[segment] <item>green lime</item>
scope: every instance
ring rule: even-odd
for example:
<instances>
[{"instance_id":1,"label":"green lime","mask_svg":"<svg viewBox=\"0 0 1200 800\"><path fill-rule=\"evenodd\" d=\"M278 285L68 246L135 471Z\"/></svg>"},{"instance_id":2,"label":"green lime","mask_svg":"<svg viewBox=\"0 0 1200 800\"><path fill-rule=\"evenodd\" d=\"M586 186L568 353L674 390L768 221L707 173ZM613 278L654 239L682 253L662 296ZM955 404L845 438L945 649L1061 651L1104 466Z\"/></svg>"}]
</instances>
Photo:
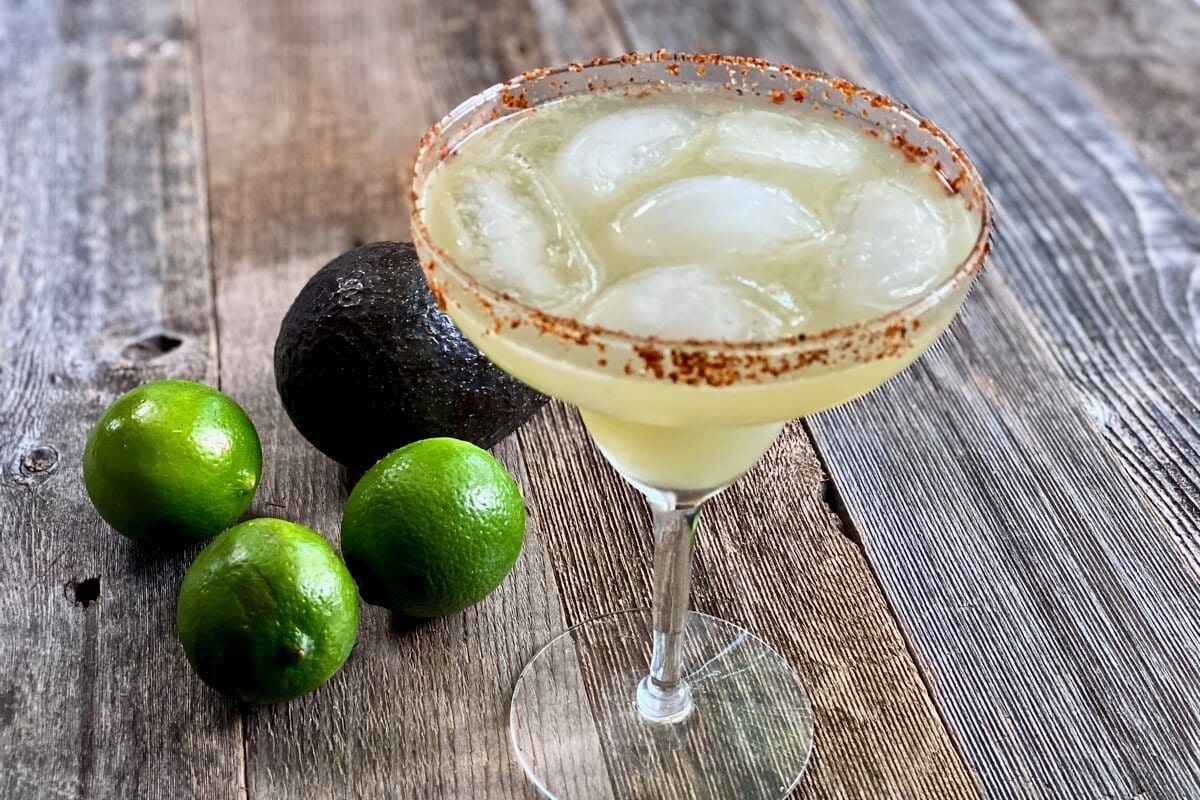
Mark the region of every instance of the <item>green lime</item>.
<instances>
[{"instance_id":1,"label":"green lime","mask_svg":"<svg viewBox=\"0 0 1200 800\"><path fill-rule=\"evenodd\" d=\"M436 617L457 612L477 602L497 587L511 570L522 548L525 528L525 509L518 487L503 466L487 452L470 443L452 438L431 438L409 444L384 457L361 478L349 497L342 517L342 548L365 600L412 617Z\"/></svg>"},{"instance_id":2,"label":"green lime","mask_svg":"<svg viewBox=\"0 0 1200 800\"><path fill-rule=\"evenodd\" d=\"M119 532L134 540L172 544L208 539L233 523L249 508L261 474L261 449L257 432L247 415L231 398L208 386L187 380L160 380L137 387L116 400L103 414L91 432L83 454L83 475L89 496L102 517Z\"/></svg>"},{"instance_id":3,"label":"green lime","mask_svg":"<svg viewBox=\"0 0 1200 800\"><path fill-rule=\"evenodd\" d=\"M251 703L273 703L287 701L318 688L342 666L355 643L359 616L356 588L347 568L323 537L306 527L277 519L251 519L224 532L206 547L187 570L180 589L177 608L177 631L190 664L204 681L217 690Z\"/></svg>"}]
</instances>

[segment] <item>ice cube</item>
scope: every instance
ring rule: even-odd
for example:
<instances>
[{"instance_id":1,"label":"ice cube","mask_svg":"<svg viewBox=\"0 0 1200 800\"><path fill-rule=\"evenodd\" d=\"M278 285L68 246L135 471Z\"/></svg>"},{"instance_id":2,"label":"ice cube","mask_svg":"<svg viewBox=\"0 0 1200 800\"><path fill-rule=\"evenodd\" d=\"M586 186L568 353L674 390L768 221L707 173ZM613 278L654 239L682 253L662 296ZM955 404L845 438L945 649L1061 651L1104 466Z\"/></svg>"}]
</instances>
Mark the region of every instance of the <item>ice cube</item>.
<instances>
[{"instance_id":1,"label":"ice cube","mask_svg":"<svg viewBox=\"0 0 1200 800\"><path fill-rule=\"evenodd\" d=\"M720 116L713 127L710 143L703 157L710 164L761 164L769 166L783 165L821 170L843 176L856 169L866 156L867 143L863 134L848 124L831 124L815 119L800 119L779 113L755 110L729 113Z\"/></svg>"},{"instance_id":2,"label":"ice cube","mask_svg":"<svg viewBox=\"0 0 1200 800\"><path fill-rule=\"evenodd\" d=\"M497 168L483 172L454 192L454 220L457 246L472 259L475 274L489 286L508 292L521 301L548 310L562 312L577 306L593 293L598 281L597 262L549 182L518 154L511 154L495 162Z\"/></svg>"},{"instance_id":3,"label":"ice cube","mask_svg":"<svg viewBox=\"0 0 1200 800\"><path fill-rule=\"evenodd\" d=\"M626 206L613 224L618 243L631 253L661 263L722 259L759 254L805 242L822 232L821 223L811 211L780 186L737 176L706 175L678 180L659 187Z\"/></svg>"},{"instance_id":4,"label":"ice cube","mask_svg":"<svg viewBox=\"0 0 1200 800\"><path fill-rule=\"evenodd\" d=\"M653 107L621 110L598 119L578 131L560 150L556 159L555 174L565 191L580 193L593 200L604 199L639 174L663 166L690 143L698 125L692 117L676 109Z\"/></svg>"},{"instance_id":5,"label":"ice cube","mask_svg":"<svg viewBox=\"0 0 1200 800\"><path fill-rule=\"evenodd\" d=\"M852 184L843 191L832 210L836 236L832 253L844 301L854 305L884 310L898 309L945 276L949 270L947 255L947 225L931 202L914 190L889 180L872 180Z\"/></svg>"},{"instance_id":6,"label":"ice cube","mask_svg":"<svg viewBox=\"0 0 1200 800\"><path fill-rule=\"evenodd\" d=\"M787 275L779 276L752 268L736 272L737 280L756 291L761 296L767 298L773 311L783 322L789 333L793 333L811 330L815 320L819 319L820 310L828 306L831 298L825 278L824 260L820 259L822 263L818 265L788 261L778 264Z\"/></svg>"},{"instance_id":7,"label":"ice cube","mask_svg":"<svg viewBox=\"0 0 1200 800\"><path fill-rule=\"evenodd\" d=\"M665 339L696 339L735 341L773 338L782 334L784 323L770 308L770 299L715 267L702 265L683 265L649 269L636 273L603 291L586 312L586 322L643 336L654 336Z\"/></svg>"}]
</instances>

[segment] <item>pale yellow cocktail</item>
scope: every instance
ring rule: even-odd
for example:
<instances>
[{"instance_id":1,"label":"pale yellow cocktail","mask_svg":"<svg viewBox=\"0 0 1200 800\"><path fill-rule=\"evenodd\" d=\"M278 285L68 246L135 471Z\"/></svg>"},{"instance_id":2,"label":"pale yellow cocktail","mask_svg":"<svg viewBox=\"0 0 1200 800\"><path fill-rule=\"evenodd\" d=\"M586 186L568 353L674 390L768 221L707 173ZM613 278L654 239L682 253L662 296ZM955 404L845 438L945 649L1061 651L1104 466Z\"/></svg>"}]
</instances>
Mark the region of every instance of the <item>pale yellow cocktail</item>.
<instances>
[{"instance_id":1,"label":"pale yellow cocktail","mask_svg":"<svg viewBox=\"0 0 1200 800\"><path fill-rule=\"evenodd\" d=\"M900 309L950 277L975 244L981 221L935 170L852 119L819 113L803 102L753 103L715 87L668 86L641 96L613 91L575 95L498 119L465 139L429 177L421 199L429 234L459 266L486 286L543 311L640 337L747 342L817 334ZM643 378L655 364L637 364L638 375L612 374L599 353L593 363L565 363L557 337L522 342L496 326L488 310L450 304L453 319L498 365L528 384L577 405L596 443L619 471L639 484L666 489L703 490L727 484L756 462L788 419L824 410L867 392L903 368L933 341L956 308L951 303L884 356L825 370L809 368L785 380L719 385Z\"/></svg>"}]
</instances>

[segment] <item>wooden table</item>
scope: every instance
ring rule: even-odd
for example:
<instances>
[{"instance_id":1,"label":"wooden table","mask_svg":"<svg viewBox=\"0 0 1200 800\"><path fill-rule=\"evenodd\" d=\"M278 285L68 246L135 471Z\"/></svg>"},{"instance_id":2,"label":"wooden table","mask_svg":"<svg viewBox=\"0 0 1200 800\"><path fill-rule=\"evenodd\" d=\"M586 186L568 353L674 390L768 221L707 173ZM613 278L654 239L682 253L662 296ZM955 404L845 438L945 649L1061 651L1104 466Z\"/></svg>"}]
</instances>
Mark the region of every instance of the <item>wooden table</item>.
<instances>
[{"instance_id":1,"label":"wooden table","mask_svg":"<svg viewBox=\"0 0 1200 800\"><path fill-rule=\"evenodd\" d=\"M120 393L152 377L185 376L218 385L246 407L261 432L267 462L254 513L295 518L336 539L346 477L289 426L274 389L270 353L282 313L306 278L330 257L363 241L405 237L405 166L420 132L461 98L524 68L637 49L723 50L822 68L891 93L939 121L973 153L1001 209L994 258L960 318L931 354L871 397L792 426L759 467L714 503L698 557L694 606L754 628L786 653L814 695L819 749L798 798L1031 798L1191 800L1200 796L1200 164L1200 8L1191 0L903 0L352 0L0 0L0 798L534 798L508 752L505 704L516 673L542 641L577 620L648 602L649 552L644 506L604 465L571 411L555 403L498 448L533 509L527 548L514 573L493 597L462 614L409 630L366 606L359 645L344 670L318 692L280 708L239 709L192 676L173 633L175 588L193 553L153 554L110 532L87 502L80 476L81 446L94 419Z\"/></svg>"}]
</instances>

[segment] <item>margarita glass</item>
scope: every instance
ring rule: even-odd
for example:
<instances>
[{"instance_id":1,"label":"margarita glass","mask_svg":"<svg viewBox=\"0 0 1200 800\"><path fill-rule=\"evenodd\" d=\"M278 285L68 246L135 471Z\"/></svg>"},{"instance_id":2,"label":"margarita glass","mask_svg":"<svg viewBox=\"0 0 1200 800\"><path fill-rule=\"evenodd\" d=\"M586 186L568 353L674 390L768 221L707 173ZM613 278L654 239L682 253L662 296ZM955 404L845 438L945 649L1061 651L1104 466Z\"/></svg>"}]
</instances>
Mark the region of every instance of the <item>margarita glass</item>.
<instances>
[{"instance_id":1,"label":"margarita glass","mask_svg":"<svg viewBox=\"0 0 1200 800\"><path fill-rule=\"evenodd\" d=\"M920 356L952 321L985 257L991 229L990 208L979 175L962 150L934 125L888 98L836 78L752 59L659 52L534 71L486 90L457 107L423 138L414 168L412 232L428 282L443 311L495 364L529 385L579 408L583 421L606 459L651 503L655 541L653 607L584 622L548 643L529 663L517 681L510 711L510 733L518 758L537 787L551 797L736 797L748 799L786 796L802 773L812 748L812 719L807 695L787 662L765 642L735 624L687 611L691 563L701 505L748 470L770 446L787 420L832 408L874 389ZM428 225L429 178L474 132L563 97L599 92L635 98L680 85L703 87L749 107L767 108L793 103L890 143L910 159L930 165L972 220L970 246L948 274L895 310L818 331L744 342L637 336L524 304L502 288L486 284L456 262Z\"/></svg>"}]
</instances>

